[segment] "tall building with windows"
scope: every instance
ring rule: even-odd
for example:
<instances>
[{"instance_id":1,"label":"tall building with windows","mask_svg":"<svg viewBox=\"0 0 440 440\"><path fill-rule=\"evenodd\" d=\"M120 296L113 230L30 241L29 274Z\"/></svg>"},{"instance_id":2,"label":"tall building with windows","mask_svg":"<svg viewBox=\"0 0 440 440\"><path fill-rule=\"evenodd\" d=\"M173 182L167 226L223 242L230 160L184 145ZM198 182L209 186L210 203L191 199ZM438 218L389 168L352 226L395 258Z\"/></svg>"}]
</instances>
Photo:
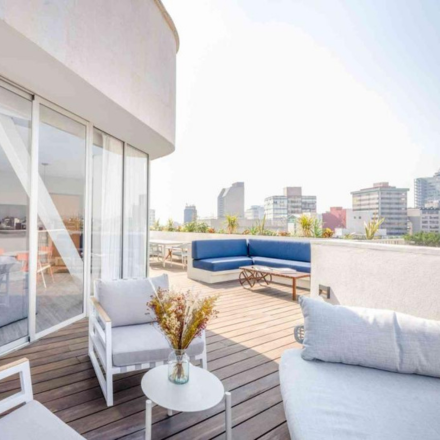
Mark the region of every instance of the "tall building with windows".
<instances>
[{"instance_id":1,"label":"tall building with windows","mask_svg":"<svg viewBox=\"0 0 440 440\"><path fill-rule=\"evenodd\" d=\"M394 235L398 236L407 234L407 198L408 188L398 188L394 186L390 186L388 182L375 183L372 187L352 192L353 212L369 211L373 211L373 220L384 218L385 220L381 227L387 231L387 235Z\"/></svg>"},{"instance_id":2,"label":"tall building with windows","mask_svg":"<svg viewBox=\"0 0 440 440\"><path fill-rule=\"evenodd\" d=\"M197 219L197 210L195 205L186 205L185 209L184 210L184 224L196 221Z\"/></svg>"},{"instance_id":3,"label":"tall building with windows","mask_svg":"<svg viewBox=\"0 0 440 440\"><path fill-rule=\"evenodd\" d=\"M264 209L265 215L267 220L287 220L288 214L288 198L284 195L279 195L277 196L272 196L265 198L264 205Z\"/></svg>"},{"instance_id":4,"label":"tall building with windows","mask_svg":"<svg viewBox=\"0 0 440 440\"><path fill-rule=\"evenodd\" d=\"M429 232L440 233L440 208L409 208L408 211L408 216L410 231L413 234L419 232Z\"/></svg>"},{"instance_id":5,"label":"tall building with windows","mask_svg":"<svg viewBox=\"0 0 440 440\"><path fill-rule=\"evenodd\" d=\"M244 208L245 204L245 191L244 182L237 182L232 184L232 186L227 188L223 188L218 196L217 201L217 212L218 218L224 218L228 215L235 215L240 218L244 218L245 212Z\"/></svg>"},{"instance_id":6,"label":"tall building with windows","mask_svg":"<svg viewBox=\"0 0 440 440\"><path fill-rule=\"evenodd\" d=\"M155 223L156 219L156 217L155 210L153 209L149 209L149 225L151 226Z\"/></svg>"},{"instance_id":7,"label":"tall building with windows","mask_svg":"<svg viewBox=\"0 0 440 440\"><path fill-rule=\"evenodd\" d=\"M317 211L317 200L316 196L302 196L302 202L301 206L303 214L304 213L316 213Z\"/></svg>"},{"instance_id":8,"label":"tall building with windows","mask_svg":"<svg viewBox=\"0 0 440 440\"><path fill-rule=\"evenodd\" d=\"M415 208L423 208L429 206L435 206L440 204L440 169L433 177L417 178L415 180Z\"/></svg>"},{"instance_id":9,"label":"tall building with windows","mask_svg":"<svg viewBox=\"0 0 440 440\"><path fill-rule=\"evenodd\" d=\"M245 218L249 220L258 220L263 219L265 213L264 206L258 205L253 205L245 211Z\"/></svg>"},{"instance_id":10,"label":"tall building with windows","mask_svg":"<svg viewBox=\"0 0 440 440\"><path fill-rule=\"evenodd\" d=\"M287 199L287 208L289 217L293 216L297 214L308 213L317 213L317 200L316 196L307 196L302 194L302 187L284 187L284 195Z\"/></svg>"}]
</instances>

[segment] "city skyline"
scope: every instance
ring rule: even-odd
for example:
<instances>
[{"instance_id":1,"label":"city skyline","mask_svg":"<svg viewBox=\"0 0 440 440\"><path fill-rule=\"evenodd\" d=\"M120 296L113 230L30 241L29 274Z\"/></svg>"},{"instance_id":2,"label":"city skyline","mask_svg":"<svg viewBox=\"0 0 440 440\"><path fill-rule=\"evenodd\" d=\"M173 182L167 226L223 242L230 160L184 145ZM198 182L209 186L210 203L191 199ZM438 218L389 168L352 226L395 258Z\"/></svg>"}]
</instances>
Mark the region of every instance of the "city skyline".
<instances>
[{"instance_id":1,"label":"city skyline","mask_svg":"<svg viewBox=\"0 0 440 440\"><path fill-rule=\"evenodd\" d=\"M380 184L389 183L384 181L385 182L374 182L359 188L349 191L349 203L346 205L331 204L328 208L321 210L317 209L316 213L322 214L330 212L331 208L340 207L345 209L349 209L353 208L353 200L352 193L370 189L371 189ZM247 187L245 182L238 182L240 183L244 183L244 196L245 202L244 209L245 211L249 210L253 207L264 207L265 200L274 197L285 197L286 191L289 187L283 187L283 191L279 192L279 194L273 194L262 199L262 203L257 203L250 205L247 204L246 199L246 189ZM183 209L189 206L196 209L198 220L220 218L217 213L213 213L210 215L202 215L196 204L192 204L184 203ZM162 219L159 217L155 217L165 223L168 219L172 219L176 222L181 223L185 223L184 219L184 215L182 215L175 217L167 217ZM408 195L407 200L407 208L415 208L415 202ZM232 188L235 183L221 189L221 193L226 189ZM408 190L408 194L414 194L414 190L410 188L404 188ZM305 197L313 197L319 200L319 197L315 196L306 196ZM392 185L392 187L401 187L398 185ZM236 213L225 213L227 214L236 215ZM156 208L152 210L156 213ZM302 212L307 212L306 210L302 210ZM217 197L217 204L218 202L218 195Z\"/></svg>"},{"instance_id":2,"label":"city skyline","mask_svg":"<svg viewBox=\"0 0 440 440\"><path fill-rule=\"evenodd\" d=\"M409 205L414 204L413 182L416 177L433 175L440 167L440 133L436 128L440 115L440 66L437 62L439 29L431 24L440 21L440 11L436 1L425 1L422 9L415 3L402 4L398 0L362 2L323 1L293 2L287 0L254 2L247 0L186 3L174 0L164 0L180 31L181 45L178 55L177 137L175 154L152 163L152 206L157 209L157 218L180 217L182 208L189 201L197 205L201 217L216 216L216 197L220 189L235 181L246 181L246 207L261 204L264 198L276 194L286 185L301 185L307 193L317 195L319 213L333 206L350 206L350 191L367 186L372 182L388 181L396 186L410 188ZM228 65L240 68L224 69Z\"/></svg>"}]
</instances>

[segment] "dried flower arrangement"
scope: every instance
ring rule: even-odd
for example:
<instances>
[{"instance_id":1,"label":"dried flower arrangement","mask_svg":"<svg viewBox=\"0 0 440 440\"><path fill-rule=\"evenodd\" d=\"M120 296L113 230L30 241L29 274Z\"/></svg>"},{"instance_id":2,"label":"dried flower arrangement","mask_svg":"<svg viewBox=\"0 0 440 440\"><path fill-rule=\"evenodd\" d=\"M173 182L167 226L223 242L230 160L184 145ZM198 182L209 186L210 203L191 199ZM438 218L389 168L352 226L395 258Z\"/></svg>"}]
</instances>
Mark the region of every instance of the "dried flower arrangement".
<instances>
[{"instance_id":1,"label":"dried flower arrangement","mask_svg":"<svg viewBox=\"0 0 440 440\"><path fill-rule=\"evenodd\" d=\"M171 346L176 352L180 354L186 350L194 339L202 334L210 319L216 317L218 312L214 309L218 296L207 296L203 297L190 291L182 292L171 289L167 290L158 289L157 293L147 305L154 311L159 327L168 340ZM175 366L174 379L177 378L183 374L181 362L178 361Z\"/></svg>"}]
</instances>

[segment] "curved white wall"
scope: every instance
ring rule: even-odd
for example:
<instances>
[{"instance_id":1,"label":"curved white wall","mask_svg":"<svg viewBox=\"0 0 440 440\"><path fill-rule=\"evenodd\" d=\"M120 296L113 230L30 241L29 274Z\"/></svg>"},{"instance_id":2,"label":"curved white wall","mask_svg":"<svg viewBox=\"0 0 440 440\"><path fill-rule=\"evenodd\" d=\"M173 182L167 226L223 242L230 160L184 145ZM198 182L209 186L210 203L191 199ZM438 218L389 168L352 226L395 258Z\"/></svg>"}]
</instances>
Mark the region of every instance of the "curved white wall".
<instances>
[{"instance_id":1,"label":"curved white wall","mask_svg":"<svg viewBox=\"0 0 440 440\"><path fill-rule=\"evenodd\" d=\"M92 86L174 145L175 131L176 58L177 44L176 37L156 0L51 0L0 0L0 20L23 35ZM20 78L6 78L25 87L33 86L31 77L28 82L21 74ZM2 45L8 45L7 41L3 41ZM39 90L30 90L39 94ZM42 95L48 99L52 97Z\"/></svg>"}]
</instances>

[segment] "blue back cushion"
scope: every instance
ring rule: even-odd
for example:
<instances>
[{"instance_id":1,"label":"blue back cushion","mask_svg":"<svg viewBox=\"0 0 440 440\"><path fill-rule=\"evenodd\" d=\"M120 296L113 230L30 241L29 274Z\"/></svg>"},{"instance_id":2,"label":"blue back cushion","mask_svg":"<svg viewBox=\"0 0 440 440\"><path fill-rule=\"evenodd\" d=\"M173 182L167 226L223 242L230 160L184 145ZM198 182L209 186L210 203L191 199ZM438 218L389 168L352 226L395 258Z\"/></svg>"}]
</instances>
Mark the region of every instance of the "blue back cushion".
<instances>
[{"instance_id":1,"label":"blue back cushion","mask_svg":"<svg viewBox=\"0 0 440 440\"><path fill-rule=\"evenodd\" d=\"M311 262L311 247L309 242L305 242L281 240L265 240L249 239L249 253L251 257L257 256L262 257L306 262Z\"/></svg>"},{"instance_id":2,"label":"blue back cushion","mask_svg":"<svg viewBox=\"0 0 440 440\"><path fill-rule=\"evenodd\" d=\"M200 240L192 242L192 258L197 260L212 258L227 257L248 256L248 252L247 239L226 239L224 240L220 239L218 240Z\"/></svg>"}]
</instances>

